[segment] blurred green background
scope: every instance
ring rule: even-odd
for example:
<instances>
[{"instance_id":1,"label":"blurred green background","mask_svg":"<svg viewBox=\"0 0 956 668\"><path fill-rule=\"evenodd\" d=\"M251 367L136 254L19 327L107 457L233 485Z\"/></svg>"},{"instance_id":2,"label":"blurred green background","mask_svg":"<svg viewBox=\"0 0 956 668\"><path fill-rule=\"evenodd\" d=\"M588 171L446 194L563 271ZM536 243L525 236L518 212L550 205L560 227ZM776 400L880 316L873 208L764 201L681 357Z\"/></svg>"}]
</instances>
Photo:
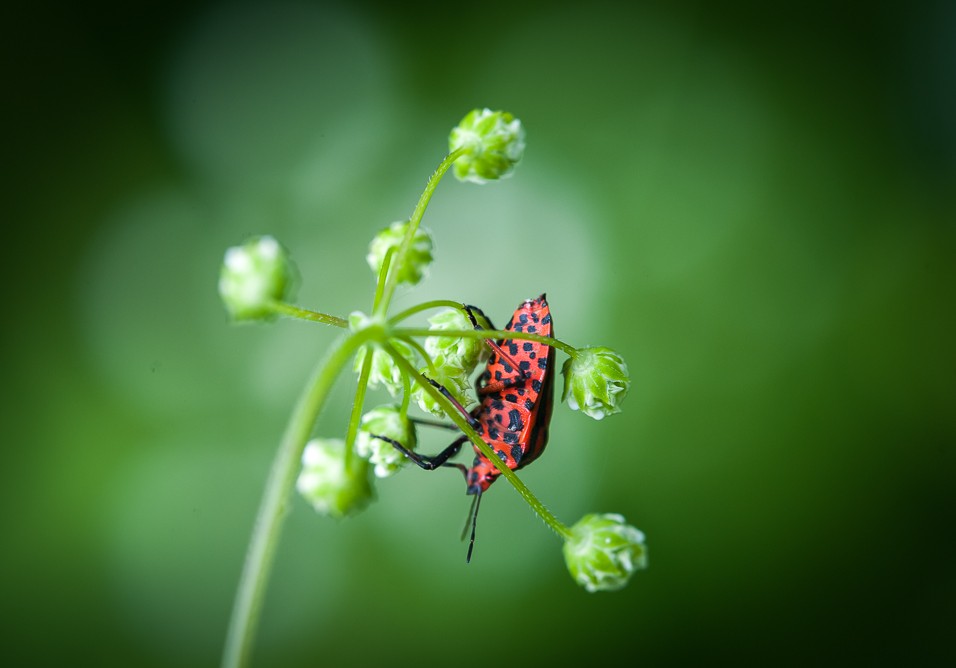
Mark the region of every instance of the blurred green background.
<instances>
[{"instance_id":1,"label":"blurred green background","mask_svg":"<svg viewBox=\"0 0 956 668\"><path fill-rule=\"evenodd\" d=\"M634 382L623 413L598 423L558 407L548 453L522 476L556 514L570 524L588 511L620 512L647 533L651 564L622 592L589 596L569 580L557 540L503 482L484 501L473 564L456 538L469 505L458 475L408 470L378 486L378 503L346 523L318 517L295 498L263 613L255 663L261 666L678 664L846 662L943 665L954 658L954 431L954 226L956 210L956 18L953 4L766 7L764 3L570 3L410 7L400 3L171 3L152 9L127 4L20 7L5 30L5 235L0 504L3 654L9 665L209 666L217 664L235 587L267 469L295 397L336 331L297 322L230 327L214 290L223 250L254 233L273 233L293 252L302 273L298 302L338 315L369 307L373 283L363 253L376 230L409 214L455 123L474 105L511 110L527 126L527 155L511 180L483 187L443 181L424 220L438 241L431 278L419 290L399 294L396 309L438 296L478 304L500 324L521 300L547 290L559 336L577 345L605 344L627 357ZM315 432L341 436L355 379L348 375ZM430 434L421 449L436 452L449 436ZM507 591L489 585L492 572L512 580Z\"/></svg>"}]
</instances>

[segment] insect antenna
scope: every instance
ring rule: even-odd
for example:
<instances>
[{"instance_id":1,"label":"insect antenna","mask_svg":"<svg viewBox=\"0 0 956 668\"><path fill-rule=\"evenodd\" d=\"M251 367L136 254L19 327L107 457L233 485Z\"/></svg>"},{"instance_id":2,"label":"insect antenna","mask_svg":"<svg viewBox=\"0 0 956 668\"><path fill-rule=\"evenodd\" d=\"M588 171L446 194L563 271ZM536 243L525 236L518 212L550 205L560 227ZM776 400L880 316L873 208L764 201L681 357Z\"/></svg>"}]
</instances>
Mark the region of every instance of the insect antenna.
<instances>
[{"instance_id":1,"label":"insect antenna","mask_svg":"<svg viewBox=\"0 0 956 668\"><path fill-rule=\"evenodd\" d=\"M469 545L466 558L466 563L470 563L476 535L476 520L480 504L481 492L475 494L470 508L466 522L461 535L463 541L468 533L469 525L471 529Z\"/></svg>"}]
</instances>

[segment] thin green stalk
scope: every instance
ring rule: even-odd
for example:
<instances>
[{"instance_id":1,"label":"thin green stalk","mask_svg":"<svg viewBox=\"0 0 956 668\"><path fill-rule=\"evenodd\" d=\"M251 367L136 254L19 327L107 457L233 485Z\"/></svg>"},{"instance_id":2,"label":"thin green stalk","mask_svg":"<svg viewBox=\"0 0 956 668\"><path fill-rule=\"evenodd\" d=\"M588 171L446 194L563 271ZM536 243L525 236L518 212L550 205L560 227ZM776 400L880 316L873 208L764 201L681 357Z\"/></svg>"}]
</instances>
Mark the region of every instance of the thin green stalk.
<instances>
[{"instance_id":1,"label":"thin green stalk","mask_svg":"<svg viewBox=\"0 0 956 668\"><path fill-rule=\"evenodd\" d=\"M462 147L445 156L439 165L430 177L409 220L409 224L405 236L393 262L396 267L402 266L429 202L440 180L455 161L466 152L466 148ZM398 269L388 276L382 300L378 304L377 314L384 315L387 311L397 284Z\"/></svg>"},{"instance_id":2,"label":"thin green stalk","mask_svg":"<svg viewBox=\"0 0 956 668\"><path fill-rule=\"evenodd\" d=\"M482 453L500 472L539 516L557 533L566 540L571 539L571 531L537 499L527 486L505 464L478 435L459 411L455 409L443 394L429 383L388 343L384 343L383 348L391 355L398 366L444 407L447 415L468 437Z\"/></svg>"},{"instance_id":3,"label":"thin green stalk","mask_svg":"<svg viewBox=\"0 0 956 668\"><path fill-rule=\"evenodd\" d=\"M390 323L397 323L402 321L413 315L426 310L443 307L456 309L460 311L464 312L464 307L462 303L450 300L434 300L418 304L403 311L389 319Z\"/></svg>"},{"instance_id":4,"label":"thin green stalk","mask_svg":"<svg viewBox=\"0 0 956 668\"><path fill-rule=\"evenodd\" d=\"M277 547L285 513L304 449L316 419L327 399L337 376L358 347L369 338L369 333L361 332L336 342L326 360L317 367L305 388L291 416L272 465L260 505L239 584L228 631L222 664L223 668L234 668L247 665L250 659L263 599Z\"/></svg>"},{"instance_id":5,"label":"thin green stalk","mask_svg":"<svg viewBox=\"0 0 956 668\"><path fill-rule=\"evenodd\" d=\"M279 314L300 319L318 322L342 328L347 328L348 324L347 320L335 316L302 308L283 302L277 301L273 301L270 305L271 310Z\"/></svg>"},{"instance_id":6,"label":"thin green stalk","mask_svg":"<svg viewBox=\"0 0 956 668\"><path fill-rule=\"evenodd\" d=\"M378 311L379 305L384 295L386 281L391 263L395 253L395 248L393 247L388 249L384 258L377 278L376 289L373 301L373 307L372 312L375 313Z\"/></svg>"},{"instance_id":7,"label":"thin green stalk","mask_svg":"<svg viewBox=\"0 0 956 668\"><path fill-rule=\"evenodd\" d=\"M344 457L344 467L346 471L351 470L354 444L361 418L373 359L374 352L369 346L366 350L361 369L346 434Z\"/></svg>"},{"instance_id":8,"label":"thin green stalk","mask_svg":"<svg viewBox=\"0 0 956 668\"><path fill-rule=\"evenodd\" d=\"M557 339L533 333L502 330L442 330L436 331L423 328L410 328L403 327L392 329L393 336L406 337L418 337L433 336L490 339L518 339L534 341L557 348L572 357L578 357L578 352L576 348Z\"/></svg>"}]
</instances>

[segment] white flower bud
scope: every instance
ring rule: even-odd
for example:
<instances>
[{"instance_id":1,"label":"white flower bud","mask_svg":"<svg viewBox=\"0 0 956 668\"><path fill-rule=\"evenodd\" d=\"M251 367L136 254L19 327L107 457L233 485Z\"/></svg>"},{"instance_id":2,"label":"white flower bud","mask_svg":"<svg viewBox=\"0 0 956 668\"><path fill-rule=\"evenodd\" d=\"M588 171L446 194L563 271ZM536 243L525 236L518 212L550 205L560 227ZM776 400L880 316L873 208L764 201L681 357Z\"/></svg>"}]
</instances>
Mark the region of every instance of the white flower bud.
<instances>
[{"instance_id":1,"label":"white flower bud","mask_svg":"<svg viewBox=\"0 0 956 668\"><path fill-rule=\"evenodd\" d=\"M567 566L573 578L590 592L616 590L624 587L634 572L647 567L647 556L644 534L634 527L626 524L624 518L617 514L588 514L571 528L572 537L565 542L563 550Z\"/></svg>"},{"instance_id":2,"label":"white flower bud","mask_svg":"<svg viewBox=\"0 0 956 668\"><path fill-rule=\"evenodd\" d=\"M396 272L397 283L416 284L420 282L433 258L432 254L433 242L428 230L420 226L416 230L408 250L400 266L396 266L397 257L393 254L390 272ZM375 274L379 274L388 251L394 247L396 253L401 246L408 229L409 221L399 221L392 223L377 234L370 243L366 259L371 269Z\"/></svg>"},{"instance_id":3,"label":"white flower bud","mask_svg":"<svg viewBox=\"0 0 956 668\"><path fill-rule=\"evenodd\" d=\"M261 236L250 239L240 246L231 247L226 251L220 274L218 287L221 298L229 314L236 320L247 320L266 319L275 316L270 307L272 302L284 300L295 273L294 265L283 247L272 236Z\"/></svg>"},{"instance_id":4,"label":"white flower bud","mask_svg":"<svg viewBox=\"0 0 956 668\"><path fill-rule=\"evenodd\" d=\"M467 316L458 309L448 309L437 314L428 319L431 331L435 331L437 335L426 337L424 344L425 350L433 360L441 360L443 365L458 368L469 374L473 371L478 363L489 356L490 350L484 339L458 336L452 337L437 334L443 330L472 330L473 326ZM490 323L479 314L475 314L481 327L490 328Z\"/></svg>"},{"instance_id":5,"label":"white flower bud","mask_svg":"<svg viewBox=\"0 0 956 668\"><path fill-rule=\"evenodd\" d=\"M510 113L485 109L472 109L452 131L449 137L449 151L452 152L462 147L466 148L466 152L456 160L453 167L455 175L459 180L481 183L509 176L522 157L525 148L524 131L521 122Z\"/></svg>"},{"instance_id":6,"label":"white flower bud","mask_svg":"<svg viewBox=\"0 0 956 668\"><path fill-rule=\"evenodd\" d=\"M343 439L314 439L305 446L302 458L302 469L297 480L297 489L304 498L309 501L318 513L342 518L363 508L373 496L368 474L368 461L359 457L351 457L348 469L345 464L345 445Z\"/></svg>"},{"instance_id":7,"label":"white flower bud","mask_svg":"<svg viewBox=\"0 0 956 668\"><path fill-rule=\"evenodd\" d=\"M388 437L400 443L408 449L413 451L418 441L413 423L406 416L402 416L399 407L390 405L381 405L363 415L355 445L357 454L367 459L374 468L375 477L383 478L393 475L408 461L405 455L391 444L378 438L373 438L372 435Z\"/></svg>"},{"instance_id":8,"label":"white flower bud","mask_svg":"<svg viewBox=\"0 0 956 668\"><path fill-rule=\"evenodd\" d=\"M626 396L630 383L627 366L622 357L612 350L604 347L595 347L578 350L576 355L566 360L561 372L565 377L565 384L562 398L572 410L578 410L595 419L599 420L606 416L620 412L620 404Z\"/></svg>"}]
</instances>

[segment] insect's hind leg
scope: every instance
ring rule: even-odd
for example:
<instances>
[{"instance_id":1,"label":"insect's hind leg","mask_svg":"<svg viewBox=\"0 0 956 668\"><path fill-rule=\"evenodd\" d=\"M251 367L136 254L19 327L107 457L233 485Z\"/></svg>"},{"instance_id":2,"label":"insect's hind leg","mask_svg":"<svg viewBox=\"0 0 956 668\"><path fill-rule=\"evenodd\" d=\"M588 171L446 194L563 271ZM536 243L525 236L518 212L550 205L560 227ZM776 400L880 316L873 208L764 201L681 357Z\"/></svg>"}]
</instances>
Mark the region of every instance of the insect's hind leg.
<instances>
[{"instance_id":1,"label":"insect's hind leg","mask_svg":"<svg viewBox=\"0 0 956 668\"><path fill-rule=\"evenodd\" d=\"M467 468L463 464L447 462L459 452L463 443L469 439L465 434L461 436L436 455L430 456L417 453L407 448L398 441L382 435L370 434L370 436L388 443L403 453L406 457L424 470L433 470L440 467L448 467L457 468L467 475Z\"/></svg>"}]
</instances>

